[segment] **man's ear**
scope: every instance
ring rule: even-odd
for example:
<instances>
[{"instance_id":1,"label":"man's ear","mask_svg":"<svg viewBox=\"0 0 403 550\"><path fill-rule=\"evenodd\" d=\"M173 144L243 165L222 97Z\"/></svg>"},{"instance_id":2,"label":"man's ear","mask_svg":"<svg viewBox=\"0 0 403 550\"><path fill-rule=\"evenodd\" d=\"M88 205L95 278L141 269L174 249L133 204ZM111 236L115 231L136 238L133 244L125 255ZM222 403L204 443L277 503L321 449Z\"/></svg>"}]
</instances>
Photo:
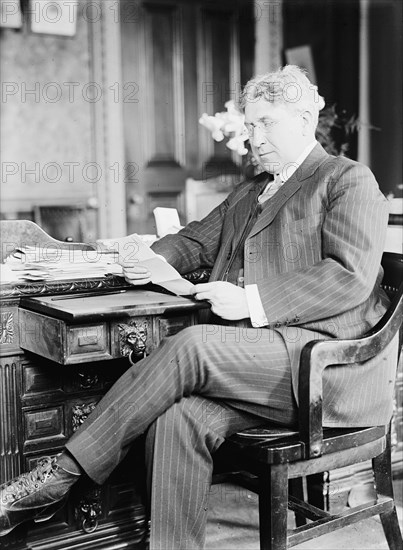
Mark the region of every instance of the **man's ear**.
<instances>
[{"instance_id":1,"label":"man's ear","mask_svg":"<svg viewBox=\"0 0 403 550\"><path fill-rule=\"evenodd\" d=\"M306 110L301 113L303 135L307 135L307 134L312 132L314 126L314 122L313 115L309 110Z\"/></svg>"}]
</instances>

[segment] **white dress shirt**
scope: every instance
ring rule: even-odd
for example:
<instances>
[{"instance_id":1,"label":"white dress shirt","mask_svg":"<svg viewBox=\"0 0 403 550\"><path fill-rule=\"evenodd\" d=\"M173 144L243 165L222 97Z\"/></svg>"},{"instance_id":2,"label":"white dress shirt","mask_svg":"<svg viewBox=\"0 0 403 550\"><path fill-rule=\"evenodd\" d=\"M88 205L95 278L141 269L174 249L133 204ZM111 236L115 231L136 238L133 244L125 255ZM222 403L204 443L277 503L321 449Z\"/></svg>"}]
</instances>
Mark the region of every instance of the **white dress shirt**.
<instances>
[{"instance_id":1,"label":"white dress shirt","mask_svg":"<svg viewBox=\"0 0 403 550\"><path fill-rule=\"evenodd\" d=\"M269 182L263 192L259 197L258 200L262 203L271 198L277 191L295 172L315 147L318 142L314 139L302 152L295 162L289 164L283 168L280 172L276 173L274 181ZM266 316L260 296L257 284L245 285L246 296L248 304L251 322L252 326L257 328L268 325L268 321Z\"/></svg>"}]
</instances>

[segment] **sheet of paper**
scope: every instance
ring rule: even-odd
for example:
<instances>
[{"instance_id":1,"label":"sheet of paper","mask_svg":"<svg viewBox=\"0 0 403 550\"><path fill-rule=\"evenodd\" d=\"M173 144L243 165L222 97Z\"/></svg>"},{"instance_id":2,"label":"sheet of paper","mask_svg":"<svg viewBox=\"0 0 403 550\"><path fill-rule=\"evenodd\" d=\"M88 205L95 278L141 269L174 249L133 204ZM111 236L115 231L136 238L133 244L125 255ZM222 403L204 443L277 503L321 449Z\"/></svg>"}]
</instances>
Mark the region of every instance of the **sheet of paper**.
<instances>
[{"instance_id":1,"label":"sheet of paper","mask_svg":"<svg viewBox=\"0 0 403 550\"><path fill-rule=\"evenodd\" d=\"M159 286L160 286L179 296L188 296L192 295L192 290L194 286L191 282L185 279L181 278L179 279L159 282Z\"/></svg>"},{"instance_id":2,"label":"sheet of paper","mask_svg":"<svg viewBox=\"0 0 403 550\"><path fill-rule=\"evenodd\" d=\"M111 274L122 276L122 265L129 263L138 263L150 270L152 283L163 287L177 295L191 295L194 285L181 277L178 271L150 248L139 235L133 234L123 238L98 240L96 249L89 251L81 250L49 249L37 247L26 247L22 248L6 259L7 264L3 267L1 275L4 283L25 280L33 281L48 280L67 280L102 277Z\"/></svg>"},{"instance_id":3,"label":"sheet of paper","mask_svg":"<svg viewBox=\"0 0 403 550\"><path fill-rule=\"evenodd\" d=\"M177 270L167 262L156 255L155 257L141 262L141 265L147 267L151 274L151 282L157 284L178 295L188 295L192 294L193 284L185 279L183 279Z\"/></svg>"},{"instance_id":4,"label":"sheet of paper","mask_svg":"<svg viewBox=\"0 0 403 550\"><path fill-rule=\"evenodd\" d=\"M158 284L163 281L166 281L176 279L180 279L181 275L177 271L175 268L161 258L157 256L154 257L143 261L142 260L141 265L147 267L151 274L151 281L156 284Z\"/></svg>"},{"instance_id":5,"label":"sheet of paper","mask_svg":"<svg viewBox=\"0 0 403 550\"><path fill-rule=\"evenodd\" d=\"M152 250L141 238L138 234L134 233L125 237L113 239L102 239L97 241L97 244L102 247L103 246L108 250L115 250L118 254L118 259L119 263L134 261L135 262L142 262L150 258L156 257L156 254Z\"/></svg>"},{"instance_id":6,"label":"sheet of paper","mask_svg":"<svg viewBox=\"0 0 403 550\"><path fill-rule=\"evenodd\" d=\"M172 234L176 233L184 227L180 223L178 212L176 208L156 207L153 211L156 225L157 233L158 237L163 237L168 234Z\"/></svg>"},{"instance_id":7,"label":"sheet of paper","mask_svg":"<svg viewBox=\"0 0 403 550\"><path fill-rule=\"evenodd\" d=\"M157 284L178 295L188 295L192 294L193 284L182 278L177 270L153 251L136 233L123 238L113 239L104 239L97 242L109 250L115 250L118 254L120 264L132 261L137 262L148 269L151 273L151 283Z\"/></svg>"}]
</instances>

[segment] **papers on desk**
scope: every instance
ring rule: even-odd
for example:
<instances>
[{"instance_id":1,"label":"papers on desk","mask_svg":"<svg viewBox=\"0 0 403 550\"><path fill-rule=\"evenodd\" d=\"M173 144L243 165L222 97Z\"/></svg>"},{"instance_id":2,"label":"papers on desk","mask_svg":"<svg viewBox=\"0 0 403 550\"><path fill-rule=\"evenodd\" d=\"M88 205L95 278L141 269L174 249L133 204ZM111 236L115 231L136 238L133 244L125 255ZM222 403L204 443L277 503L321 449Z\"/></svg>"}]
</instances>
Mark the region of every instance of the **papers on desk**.
<instances>
[{"instance_id":1,"label":"papers on desk","mask_svg":"<svg viewBox=\"0 0 403 550\"><path fill-rule=\"evenodd\" d=\"M8 265L4 264L0 264L0 283L3 284L8 284L16 281L14 273Z\"/></svg>"},{"instance_id":2,"label":"papers on desk","mask_svg":"<svg viewBox=\"0 0 403 550\"><path fill-rule=\"evenodd\" d=\"M160 256L154 253L150 247L136 233L123 238L100 240L92 250L84 250L68 248L27 246L18 249L6 259L6 263L2 265L1 278L1 283L6 284L11 282L72 280L104 277L111 274L119 276L123 275L123 264L137 263L147 268L151 273L151 282L177 295L190 295L194 285L185 279L167 262Z\"/></svg>"},{"instance_id":3,"label":"papers on desk","mask_svg":"<svg viewBox=\"0 0 403 550\"><path fill-rule=\"evenodd\" d=\"M6 284L12 282L35 281L47 281L83 279L103 277L109 274L122 275L122 268L117 262L117 256L115 252L95 249L91 250L65 249L58 247L49 247L27 246L15 250L11 256L7 257L1 271L1 283Z\"/></svg>"}]
</instances>

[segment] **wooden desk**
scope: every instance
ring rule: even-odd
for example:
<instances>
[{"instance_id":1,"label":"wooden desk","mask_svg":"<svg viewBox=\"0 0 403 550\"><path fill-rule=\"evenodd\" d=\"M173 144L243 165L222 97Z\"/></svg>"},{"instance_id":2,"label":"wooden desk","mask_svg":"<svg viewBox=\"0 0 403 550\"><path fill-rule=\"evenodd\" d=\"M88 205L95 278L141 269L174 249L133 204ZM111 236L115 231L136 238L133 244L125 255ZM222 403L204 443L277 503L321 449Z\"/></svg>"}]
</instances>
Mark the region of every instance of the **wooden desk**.
<instances>
[{"instance_id":1,"label":"wooden desk","mask_svg":"<svg viewBox=\"0 0 403 550\"><path fill-rule=\"evenodd\" d=\"M27 284L1 285L0 388L0 483L5 481L32 467L41 456L58 454L71 435L82 423L108 388L129 367L128 354L133 349L137 350L137 358L149 353L165 338L198 321L198 311L204 306L187 299L131 287L118 278ZM102 487L86 482L77 484L66 506L50 521L40 524L30 523L20 526L7 536L0 539L0 548L20 550L76 550L142 548L147 530L144 502L144 484L143 447L140 439L133 447L132 451ZM3 233L3 246L9 251L20 243L28 244L55 243L64 248L79 245L55 241L30 222L1 222ZM83 291L91 296L77 298ZM60 299L72 293L74 298Z\"/></svg>"}]
</instances>

